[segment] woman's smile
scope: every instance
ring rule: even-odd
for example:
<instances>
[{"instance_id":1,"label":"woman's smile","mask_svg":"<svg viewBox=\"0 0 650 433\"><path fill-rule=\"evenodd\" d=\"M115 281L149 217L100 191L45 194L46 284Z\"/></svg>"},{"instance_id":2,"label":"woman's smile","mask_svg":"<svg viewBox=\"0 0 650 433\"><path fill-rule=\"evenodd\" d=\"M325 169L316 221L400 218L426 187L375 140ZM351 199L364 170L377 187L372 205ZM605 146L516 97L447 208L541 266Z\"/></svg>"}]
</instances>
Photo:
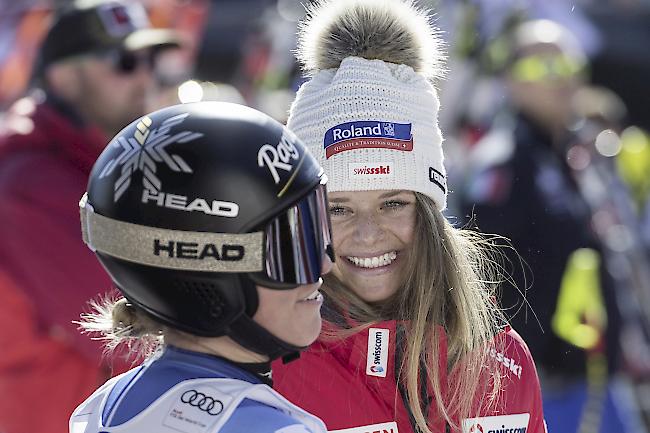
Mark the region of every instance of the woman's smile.
<instances>
[{"instance_id":1,"label":"woman's smile","mask_svg":"<svg viewBox=\"0 0 650 433\"><path fill-rule=\"evenodd\" d=\"M412 244L416 215L414 193L410 191L394 190L379 190L374 191L334 192L329 195L334 247L338 259L334 265L333 274L344 284L364 300L368 302L378 302L389 298L401 287L408 252Z\"/></svg>"}]
</instances>

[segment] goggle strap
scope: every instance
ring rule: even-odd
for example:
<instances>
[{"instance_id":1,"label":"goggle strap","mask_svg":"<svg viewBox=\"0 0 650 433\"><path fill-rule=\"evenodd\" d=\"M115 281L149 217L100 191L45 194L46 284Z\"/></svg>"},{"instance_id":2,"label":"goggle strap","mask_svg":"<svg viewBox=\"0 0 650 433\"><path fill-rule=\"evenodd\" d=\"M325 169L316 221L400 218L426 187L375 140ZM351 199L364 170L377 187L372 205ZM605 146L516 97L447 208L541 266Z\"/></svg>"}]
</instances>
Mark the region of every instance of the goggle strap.
<instances>
[{"instance_id":1,"label":"goggle strap","mask_svg":"<svg viewBox=\"0 0 650 433\"><path fill-rule=\"evenodd\" d=\"M134 263L162 268L204 272L258 272L263 270L263 252L264 232L237 234L222 234L173 230L149 227L115 220L95 213L91 206L87 204L85 194L80 203L80 211L83 240L91 250Z\"/></svg>"}]
</instances>

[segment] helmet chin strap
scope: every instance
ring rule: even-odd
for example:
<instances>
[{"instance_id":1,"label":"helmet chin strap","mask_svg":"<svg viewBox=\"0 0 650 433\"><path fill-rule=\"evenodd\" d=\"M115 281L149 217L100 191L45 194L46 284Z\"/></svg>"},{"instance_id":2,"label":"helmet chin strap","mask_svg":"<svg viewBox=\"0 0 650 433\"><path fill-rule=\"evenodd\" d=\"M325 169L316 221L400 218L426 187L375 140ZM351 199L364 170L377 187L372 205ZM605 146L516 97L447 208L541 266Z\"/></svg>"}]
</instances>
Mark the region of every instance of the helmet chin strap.
<instances>
[{"instance_id":1,"label":"helmet chin strap","mask_svg":"<svg viewBox=\"0 0 650 433\"><path fill-rule=\"evenodd\" d=\"M257 293L257 288L251 278L244 274L239 277L240 287L245 296L246 308L245 313L241 315L231 324L228 334L233 340L245 348L254 352L268 356L271 361L276 359L282 357L285 363L298 358L301 351L307 348L293 345L275 336L252 319L253 316L256 311L259 304L259 299Z\"/></svg>"},{"instance_id":2,"label":"helmet chin strap","mask_svg":"<svg viewBox=\"0 0 650 433\"><path fill-rule=\"evenodd\" d=\"M236 342L245 348L258 353L268 356L271 361L276 359L282 357L285 363L298 358L300 352L307 347L298 347L277 338L246 315L241 315L232 325L231 330L228 335Z\"/></svg>"}]
</instances>

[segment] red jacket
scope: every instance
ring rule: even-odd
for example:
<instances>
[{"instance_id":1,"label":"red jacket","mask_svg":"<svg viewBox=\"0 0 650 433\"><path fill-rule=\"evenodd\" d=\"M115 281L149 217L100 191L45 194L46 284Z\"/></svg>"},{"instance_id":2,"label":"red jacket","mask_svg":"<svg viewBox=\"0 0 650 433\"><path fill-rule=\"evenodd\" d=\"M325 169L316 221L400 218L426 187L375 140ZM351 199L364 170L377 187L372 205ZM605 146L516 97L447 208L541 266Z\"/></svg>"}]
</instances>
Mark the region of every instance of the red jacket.
<instances>
[{"instance_id":1,"label":"red jacket","mask_svg":"<svg viewBox=\"0 0 650 433\"><path fill-rule=\"evenodd\" d=\"M300 359L285 365L280 362L273 363L274 388L300 407L320 417L330 430L351 429L349 433L414 433L413 424L396 383L395 373L396 359L396 321L381 323L343 340L327 341L320 339L301 355ZM504 353L492 353L502 369L501 403L494 410L480 409L481 418L466 420L463 433L496 433L501 431L516 433L545 433L540 387L534 362L526 345L516 332L509 329L496 336L504 340ZM430 404L428 414L433 433L446 433L446 423L437 413L435 404ZM457 374L468 374L461 372L453 372L448 376L445 368L440 368L439 372L444 387ZM388 329L388 338L385 342L385 331L378 337L376 329ZM446 353L446 341L443 337L440 343L441 353ZM387 346L386 360L382 362L381 357ZM446 365L446 359L441 359L441 365ZM385 373L385 377L371 375Z\"/></svg>"},{"instance_id":2,"label":"red jacket","mask_svg":"<svg viewBox=\"0 0 650 433\"><path fill-rule=\"evenodd\" d=\"M93 255L81 241L78 202L85 189L90 168L106 142L105 137L98 130L79 128L46 103L36 105L33 99L26 98L17 102L0 124L0 269L0 433L67 433L69 415L79 403L110 375L109 365L102 357L101 344L79 333L72 321L78 319L88 300L111 288L111 282Z\"/></svg>"}]
</instances>

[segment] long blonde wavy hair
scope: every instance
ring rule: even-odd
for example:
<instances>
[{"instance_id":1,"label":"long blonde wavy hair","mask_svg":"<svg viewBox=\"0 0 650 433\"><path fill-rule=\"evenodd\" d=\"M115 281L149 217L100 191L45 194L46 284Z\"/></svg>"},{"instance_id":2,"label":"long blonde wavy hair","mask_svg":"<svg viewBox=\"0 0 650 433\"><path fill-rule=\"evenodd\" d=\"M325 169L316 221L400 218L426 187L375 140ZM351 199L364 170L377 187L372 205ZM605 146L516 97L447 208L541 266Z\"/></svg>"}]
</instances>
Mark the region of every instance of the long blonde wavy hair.
<instances>
[{"instance_id":1,"label":"long blonde wavy hair","mask_svg":"<svg viewBox=\"0 0 650 433\"><path fill-rule=\"evenodd\" d=\"M488 355L489 349L497 349L498 339L494 339L505 323L503 313L496 303L495 291L503 274L499 251L495 245L495 239L473 231L454 228L443 216L429 197L415 192L417 212L414 240L409 253L404 284L391 298L378 304L367 304L330 273L326 276L323 288L330 304L335 308L348 313L363 328L384 320L403 320L406 326L404 352L398 372L398 379L405 387L406 400L420 432L431 433L420 392L423 367L438 410L450 425L459 428L453 420L471 416L472 408L496 405L501 378L496 362ZM440 328L447 336L447 372L462 369L445 394L438 371L443 354L439 352ZM347 329L328 333L326 338L339 338L356 330Z\"/></svg>"}]
</instances>

